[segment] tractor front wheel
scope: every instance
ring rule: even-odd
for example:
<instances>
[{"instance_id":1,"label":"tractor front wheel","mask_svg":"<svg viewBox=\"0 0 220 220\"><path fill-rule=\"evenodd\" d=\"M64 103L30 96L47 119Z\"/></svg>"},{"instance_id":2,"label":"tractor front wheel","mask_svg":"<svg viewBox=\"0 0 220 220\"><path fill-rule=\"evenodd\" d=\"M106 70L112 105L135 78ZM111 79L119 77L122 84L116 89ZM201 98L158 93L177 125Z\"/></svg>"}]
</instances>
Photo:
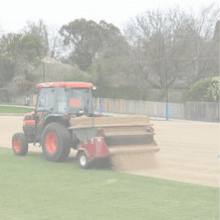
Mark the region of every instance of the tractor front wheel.
<instances>
[{"instance_id":1,"label":"tractor front wheel","mask_svg":"<svg viewBox=\"0 0 220 220\"><path fill-rule=\"evenodd\" d=\"M70 145L71 139L70 134L67 128L64 126L58 123L51 123L46 126L43 132L41 141L42 145L43 153L46 159L54 162L58 162L65 161L67 158L70 152Z\"/></svg>"},{"instance_id":2,"label":"tractor front wheel","mask_svg":"<svg viewBox=\"0 0 220 220\"><path fill-rule=\"evenodd\" d=\"M28 150L28 142L26 137L24 133L17 133L13 135L12 142L12 147L15 155L20 156L25 156L27 154Z\"/></svg>"},{"instance_id":3,"label":"tractor front wheel","mask_svg":"<svg viewBox=\"0 0 220 220\"><path fill-rule=\"evenodd\" d=\"M83 169L88 169L90 167L91 163L89 161L88 163L88 158L85 153L86 152L82 151L77 155L77 158L78 166Z\"/></svg>"}]
</instances>

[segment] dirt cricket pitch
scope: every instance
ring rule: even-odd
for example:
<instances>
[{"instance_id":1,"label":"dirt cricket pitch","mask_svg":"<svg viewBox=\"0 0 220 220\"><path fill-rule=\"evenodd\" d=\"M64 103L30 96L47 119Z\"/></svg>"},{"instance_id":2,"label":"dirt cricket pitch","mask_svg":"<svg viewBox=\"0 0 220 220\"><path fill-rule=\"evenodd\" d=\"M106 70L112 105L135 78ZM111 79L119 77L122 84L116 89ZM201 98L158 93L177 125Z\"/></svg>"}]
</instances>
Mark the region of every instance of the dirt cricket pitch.
<instances>
[{"instance_id":1,"label":"dirt cricket pitch","mask_svg":"<svg viewBox=\"0 0 220 220\"><path fill-rule=\"evenodd\" d=\"M219 187L219 163L220 159L219 152L220 136L219 123L186 122L180 121L164 121L150 120L154 124L155 134L155 140L160 148L161 151L151 156L143 154L134 156L125 155L117 157L115 161L117 171L165 179L216 187ZM0 116L0 132L1 136L0 141L0 146L3 147L11 148L11 140L14 133L22 132L22 124L23 116ZM29 150L31 151L42 152L41 148L30 145Z\"/></svg>"}]
</instances>

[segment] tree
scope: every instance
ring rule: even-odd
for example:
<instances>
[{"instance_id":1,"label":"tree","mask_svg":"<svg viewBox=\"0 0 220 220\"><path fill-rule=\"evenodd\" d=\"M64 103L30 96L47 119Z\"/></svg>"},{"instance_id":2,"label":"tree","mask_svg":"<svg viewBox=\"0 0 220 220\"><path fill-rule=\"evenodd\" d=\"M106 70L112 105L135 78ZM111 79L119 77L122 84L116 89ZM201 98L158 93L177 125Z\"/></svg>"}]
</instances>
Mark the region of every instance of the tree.
<instances>
[{"instance_id":1,"label":"tree","mask_svg":"<svg viewBox=\"0 0 220 220\"><path fill-rule=\"evenodd\" d=\"M64 59L64 58L67 54L68 48L64 46L61 36L59 33L59 28L58 28L54 26L50 26L48 29L48 39L50 52L50 56L55 59L60 60Z\"/></svg>"},{"instance_id":2,"label":"tree","mask_svg":"<svg viewBox=\"0 0 220 220\"><path fill-rule=\"evenodd\" d=\"M0 27L0 39L4 31L3 30L1 24Z\"/></svg>"},{"instance_id":3,"label":"tree","mask_svg":"<svg viewBox=\"0 0 220 220\"><path fill-rule=\"evenodd\" d=\"M64 80L67 81L76 81L81 82L79 81L84 82L90 82L96 84L96 80L95 76L82 74L83 73L77 72L79 73L76 73L70 77L68 77Z\"/></svg>"},{"instance_id":4,"label":"tree","mask_svg":"<svg viewBox=\"0 0 220 220\"><path fill-rule=\"evenodd\" d=\"M213 38L214 43L218 43L219 45L219 38L220 24L220 20L218 20L215 27L215 30Z\"/></svg>"},{"instance_id":5,"label":"tree","mask_svg":"<svg viewBox=\"0 0 220 220\"><path fill-rule=\"evenodd\" d=\"M127 79L130 63L129 57L130 51L130 47L123 37L122 39L121 37L115 45L106 49L105 54L103 54L97 53L94 61L89 69L89 73L96 76L97 80L97 85L101 87L105 90L105 86L107 85L114 84L114 86L117 86L121 84L126 84L130 82Z\"/></svg>"},{"instance_id":6,"label":"tree","mask_svg":"<svg viewBox=\"0 0 220 220\"><path fill-rule=\"evenodd\" d=\"M7 83L10 82L14 75L15 65L10 56L4 55L0 55L0 88L5 87L6 87Z\"/></svg>"},{"instance_id":7,"label":"tree","mask_svg":"<svg viewBox=\"0 0 220 220\"><path fill-rule=\"evenodd\" d=\"M95 83L98 88L97 92L96 93L98 97L103 97L103 95L108 86L111 86L111 82L107 74L108 70L107 70L108 68L105 62L102 58L98 58L96 62L92 65L91 70L91 75L95 76Z\"/></svg>"},{"instance_id":8,"label":"tree","mask_svg":"<svg viewBox=\"0 0 220 220\"><path fill-rule=\"evenodd\" d=\"M218 73L219 75L219 47L220 49L219 39L220 35L219 37L220 29L220 20L218 20L217 24L216 22L215 32L213 37L213 41L212 43L213 47L211 48L214 48L214 52L213 55L215 59L215 61L213 65L211 63L211 66L213 66L213 72L215 72L217 76Z\"/></svg>"},{"instance_id":9,"label":"tree","mask_svg":"<svg viewBox=\"0 0 220 220\"><path fill-rule=\"evenodd\" d=\"M123 37L119 29L113 25L109 24L104 21L97 23L92 20L88 21L84 19L80 19L69 23L68 25L63 25L59 32L63 38L64 45L68 46L70 52L69 55L69 59L70 63L78 65L83 71L88 71L92 64L96 59L97 55L100 57L109 56L110 50L108 49L115 47L120 43Z\"/></svg>"},{"instance_id":10,"label":"tree","mask_svg":"<svg viewBox=\"0 0 220 220\"><path fill-rule=\"evenodd\" d=\"M28 70L28 65L33 65L31 66L37 67L41 64L43 45L40 37L36 35L32 34L25 34L27 35L8 33L10 34L4 35L2 36L0 44L2 60L4 60L8 62L8 64L10 60L11 72L13 69L13 74L12 72L8 73L14 76L24 76L25 79L25 71L27 74ZM2 73L5 71L7 72L7 69L3 68Z\"/></svg>"},{"instance_id":11,"label":"tree","mask_svg":"<svg viewBox=\"0 0 220 220\"><path fill-rule=\"evenodd\" d=\"M36 88L36 86L34 82L24 81L23 81L17 84L18 89L17 87L17 94L20 95L27 95L33 93Z\"/></svg>"},{"instance_id":12,"label":"tree","mask_svg":"<svg viewBox=\"0 0 220 220\"><path fill-rule=\"evenodd\" d=\"M184 11L179 10L178 8L170 9L166 11L159 10L147 11L143 14L136 17L130 21L125 29L125 35L133 49L134 64L137 72L133 74L137 79L137 81L144 82L155 88L165 88L166 86L171 87L181 83L188 85L204 77L208 73L207 69L207 65L210 58L207 53L208 49L208 43L210 42L216 20L219 14L219 9L217 9L213 5L202 10L198 18Z\"/></svg>"},{"instance_id":13,"label":"tree","mask_svg":"<svg viewBox=\"0 0 220 220\"><path fill-rule=\"evenodd\" d=\"M213 78L209 78L198 81L195 84L191 85L188 91L184 93L184 100L187 101L194 101L213 102L219 102L220 81L220 77L211 77Z\"/></svg>"},{"instance_id":14,"label":"tree","mask_svg":"<svg viewBox=\"0 0 220 220\"><path fill-rule=\"evenodd\" d=\"M42 47L41 48L42 57L44 57L49 51L49 44L48 33L48 29L46 25L42 19L40 19L37 23L35 22L27 21L27 24L25 28L23 29L24 35L28 35L30 34L36 36L40 39Z\"/></svg>"}]
</instances>

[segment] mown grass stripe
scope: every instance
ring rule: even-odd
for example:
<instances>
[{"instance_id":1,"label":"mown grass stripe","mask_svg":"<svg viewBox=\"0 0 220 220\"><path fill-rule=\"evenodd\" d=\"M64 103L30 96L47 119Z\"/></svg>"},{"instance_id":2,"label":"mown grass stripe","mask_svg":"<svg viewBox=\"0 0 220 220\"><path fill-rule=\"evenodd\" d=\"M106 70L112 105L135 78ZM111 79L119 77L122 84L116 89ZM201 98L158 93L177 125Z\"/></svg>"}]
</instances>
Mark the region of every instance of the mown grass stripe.
<instances>
[{"instance_id":1,"label":"mown grass stripe","mask_svg":"<svg viewBox=\"0 0 220 220\"><path fill-rule=\"evenodd\" d=\"M12 113L10 114L16 113L14 114L26 113L34 111L34 109L32 108L19 107L9 106L0 106L0 114L8 114Z\"/></svg>"},{"instance_id":2,"label":"mown grass stripe","mask_svg":"<svg viewBox=\"0 0 220 220\"><path fill-rule=\"evenodd\" d=\"M219 193L218 188L183 183L129 174L119 173L108 169L104 170L100 169L96 170L82 170L77 167L75 159L71 158L65 163L53 163L45 161L42 154L30 152L27 156L23 157L14 156L11 149L0 148L0 206L1 220L10 220L15 219L30 220L54 219L101 220L109 219L114 220L118 219L129 220L142 220L146 219L153 220L181 220L185 219L202 220L217 220L219 215Z\"/></svg>"}]
</instances>

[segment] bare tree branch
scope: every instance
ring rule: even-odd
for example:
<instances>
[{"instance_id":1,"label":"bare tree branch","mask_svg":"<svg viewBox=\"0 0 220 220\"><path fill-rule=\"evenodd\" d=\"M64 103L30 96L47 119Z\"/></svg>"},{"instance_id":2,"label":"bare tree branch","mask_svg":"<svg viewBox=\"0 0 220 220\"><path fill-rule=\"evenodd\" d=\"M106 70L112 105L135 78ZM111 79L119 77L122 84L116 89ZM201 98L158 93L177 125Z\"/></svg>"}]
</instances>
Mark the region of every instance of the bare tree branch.
<instances>
[{"instance_id":1,"label":"bare tree branch","mask_svg":"<svg viewBox=\"0 0 220 220\"><path fill-rule=\"evenodd\" d=\"M175 81L191 83L202 78L207 74L215 74L207 71L210 65L210 58L215 59L214 55L208 53L217 20L219 19L219 8L212 4L203 8L197 17L177 8L173 8L166 11L157 10L147 11L129 22L124 32L131 46L135 47L138 52L137 54L142 54L142 56L139 55L135 57L137 63L143 65L140 72L136 75L142 75L148 84L155 87L165 88L165 72L167 71L168 84L170 87L175 86ZM164 64L163 60L169 60L169 64Z\"/></svg>"}]
</instances>

